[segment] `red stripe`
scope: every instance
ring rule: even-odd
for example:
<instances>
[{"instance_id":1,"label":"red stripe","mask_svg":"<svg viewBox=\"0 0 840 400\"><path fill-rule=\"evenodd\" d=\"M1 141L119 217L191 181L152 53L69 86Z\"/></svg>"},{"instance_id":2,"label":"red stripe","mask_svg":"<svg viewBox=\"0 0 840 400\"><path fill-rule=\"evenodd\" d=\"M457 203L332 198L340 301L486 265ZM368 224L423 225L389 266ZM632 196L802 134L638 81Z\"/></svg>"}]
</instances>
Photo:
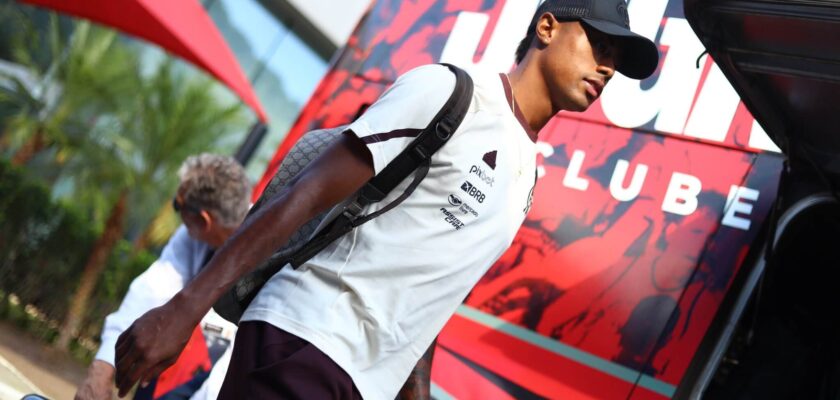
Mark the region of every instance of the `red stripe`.
<instances>
[{"instance_id":1,"label":"red stripe","mask_svg":"<svg viewBox=\"0 0 840 400\"><path fill-rule=\"evenodd\" d=\"M435 351L433 360L432 381L456 399L483 399L514 400L509 394L459 360L446 350L438 346Z\"/></svg>"},{"instance_id":2,"label":"red stripe","mask_svg":"<svg viewBox=\"0 0 840 400\"><path fill-rule=\"evenodd\" d=\"M633 384L581 364L567 358L483 325L474 322L458 315L454 315L439 337L440 344L449 348L473 362L530 391L549 398L577 399L600 398L626 398L632 389Z\"/></svg>"}]
</instances>

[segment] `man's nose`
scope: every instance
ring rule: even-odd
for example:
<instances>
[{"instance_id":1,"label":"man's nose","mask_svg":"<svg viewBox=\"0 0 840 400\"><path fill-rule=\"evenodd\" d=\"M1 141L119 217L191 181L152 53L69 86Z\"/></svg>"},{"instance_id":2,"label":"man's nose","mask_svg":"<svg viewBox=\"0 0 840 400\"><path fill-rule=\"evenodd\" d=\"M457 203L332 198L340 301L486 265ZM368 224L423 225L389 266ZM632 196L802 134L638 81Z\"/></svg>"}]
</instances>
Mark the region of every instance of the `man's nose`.
<instances>
[{"instance_id":1,"label":"man's nose","mask_svg":"<svg viewBox=\"0 0 840 400\"><path fill-rule=\"evenodd\" d=\"M600 57L598 57L596 61L598 65L597 72L604 76L605 80L605 83L611 79L615 73L619 50L615 45L610 45L609 51L602 53Z\"/></svg>"},{"instance_id":2,"label":"man's nose","mask_svg":"<svg viewBox=\"0 0 840 400\"><path fill-rule=\"evenodd\" d=\"M604 62L599 63L597 68L597 72L603 76L605 80L605 83L609 81L615 74L615 62L610 58Z\"/></svg>"}]
</instances>

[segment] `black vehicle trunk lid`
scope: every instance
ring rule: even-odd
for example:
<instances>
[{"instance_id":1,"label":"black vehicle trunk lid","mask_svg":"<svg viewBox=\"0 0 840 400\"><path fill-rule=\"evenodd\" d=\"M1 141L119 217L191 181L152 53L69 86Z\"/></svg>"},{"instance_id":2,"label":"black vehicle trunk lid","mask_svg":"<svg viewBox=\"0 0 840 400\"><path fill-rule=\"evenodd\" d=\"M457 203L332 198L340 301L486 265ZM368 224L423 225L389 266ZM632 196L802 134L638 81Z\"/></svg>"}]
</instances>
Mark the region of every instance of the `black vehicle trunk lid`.
<instances>
[{"instance_id":1,"label":"black vehicle trunk lid","mask_svg":"<svg viewBox=\"0 0 840 400\"><path fill-rule=\"evenodd\" d=\"M792 159L792 163L805 162L827 173L835 184L840 183L840 0L799 0L777 1L749 0L685 0L685 14L693 29L740 95L749 109L777 145Z\"/></svg>"}]
</instances>

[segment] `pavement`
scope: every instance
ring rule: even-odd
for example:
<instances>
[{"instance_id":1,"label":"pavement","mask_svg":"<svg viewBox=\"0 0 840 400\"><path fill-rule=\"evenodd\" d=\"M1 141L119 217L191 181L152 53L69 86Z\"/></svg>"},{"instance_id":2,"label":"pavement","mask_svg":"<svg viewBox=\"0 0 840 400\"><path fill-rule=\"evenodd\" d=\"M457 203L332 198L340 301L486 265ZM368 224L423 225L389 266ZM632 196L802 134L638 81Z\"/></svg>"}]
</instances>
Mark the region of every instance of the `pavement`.
<instances>
[{"instance_id":1,"label":"pavement","mask_svg":"<svg viewBox=\"0 0 840 400\"><path fill-rule=\"evenodd\" d=\"M37 386L20 373L9 361L0 356L0 400L16 400L21 399L24 395L32 393L43 393Z\"/></svg>"},{"instance_id":2,"label":"pavement","mask_svg":"<svg viewBox=\"0 0 840 400\"><path fill-rule=\"evenodd\" d=\"M43 343L33 338L13 325L0 321L0 400L20 400L24 394L35 393L45 396L51 400L68 400L73 398L77 385L84 379L85 367L66 354L55 350Z\"/></svg>"}]
</instances>

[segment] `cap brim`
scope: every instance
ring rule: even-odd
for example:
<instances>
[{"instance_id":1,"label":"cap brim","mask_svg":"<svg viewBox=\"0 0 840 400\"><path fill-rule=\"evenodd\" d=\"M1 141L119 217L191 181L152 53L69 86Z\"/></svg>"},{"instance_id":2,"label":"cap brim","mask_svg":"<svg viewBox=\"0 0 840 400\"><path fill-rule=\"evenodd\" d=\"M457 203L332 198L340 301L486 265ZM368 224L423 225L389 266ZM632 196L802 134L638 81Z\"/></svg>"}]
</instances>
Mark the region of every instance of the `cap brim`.
<instances>
[{"instance_id":1,"label":"cap brim","mask_svg":"<svg viewBox=\"0 0 840 400\"><path fill-rule=\"evenodd\" d=\"M599 20L583 18L582 21L592 28L597 30L614 38L618 39L621 50L621 54L620 58L617 62L616 69L625 76L635 79L645 79L655 72L659 63L659 51L657 45L650 40L627 29L613 23Z\"/></svg>"}]
</instances>

